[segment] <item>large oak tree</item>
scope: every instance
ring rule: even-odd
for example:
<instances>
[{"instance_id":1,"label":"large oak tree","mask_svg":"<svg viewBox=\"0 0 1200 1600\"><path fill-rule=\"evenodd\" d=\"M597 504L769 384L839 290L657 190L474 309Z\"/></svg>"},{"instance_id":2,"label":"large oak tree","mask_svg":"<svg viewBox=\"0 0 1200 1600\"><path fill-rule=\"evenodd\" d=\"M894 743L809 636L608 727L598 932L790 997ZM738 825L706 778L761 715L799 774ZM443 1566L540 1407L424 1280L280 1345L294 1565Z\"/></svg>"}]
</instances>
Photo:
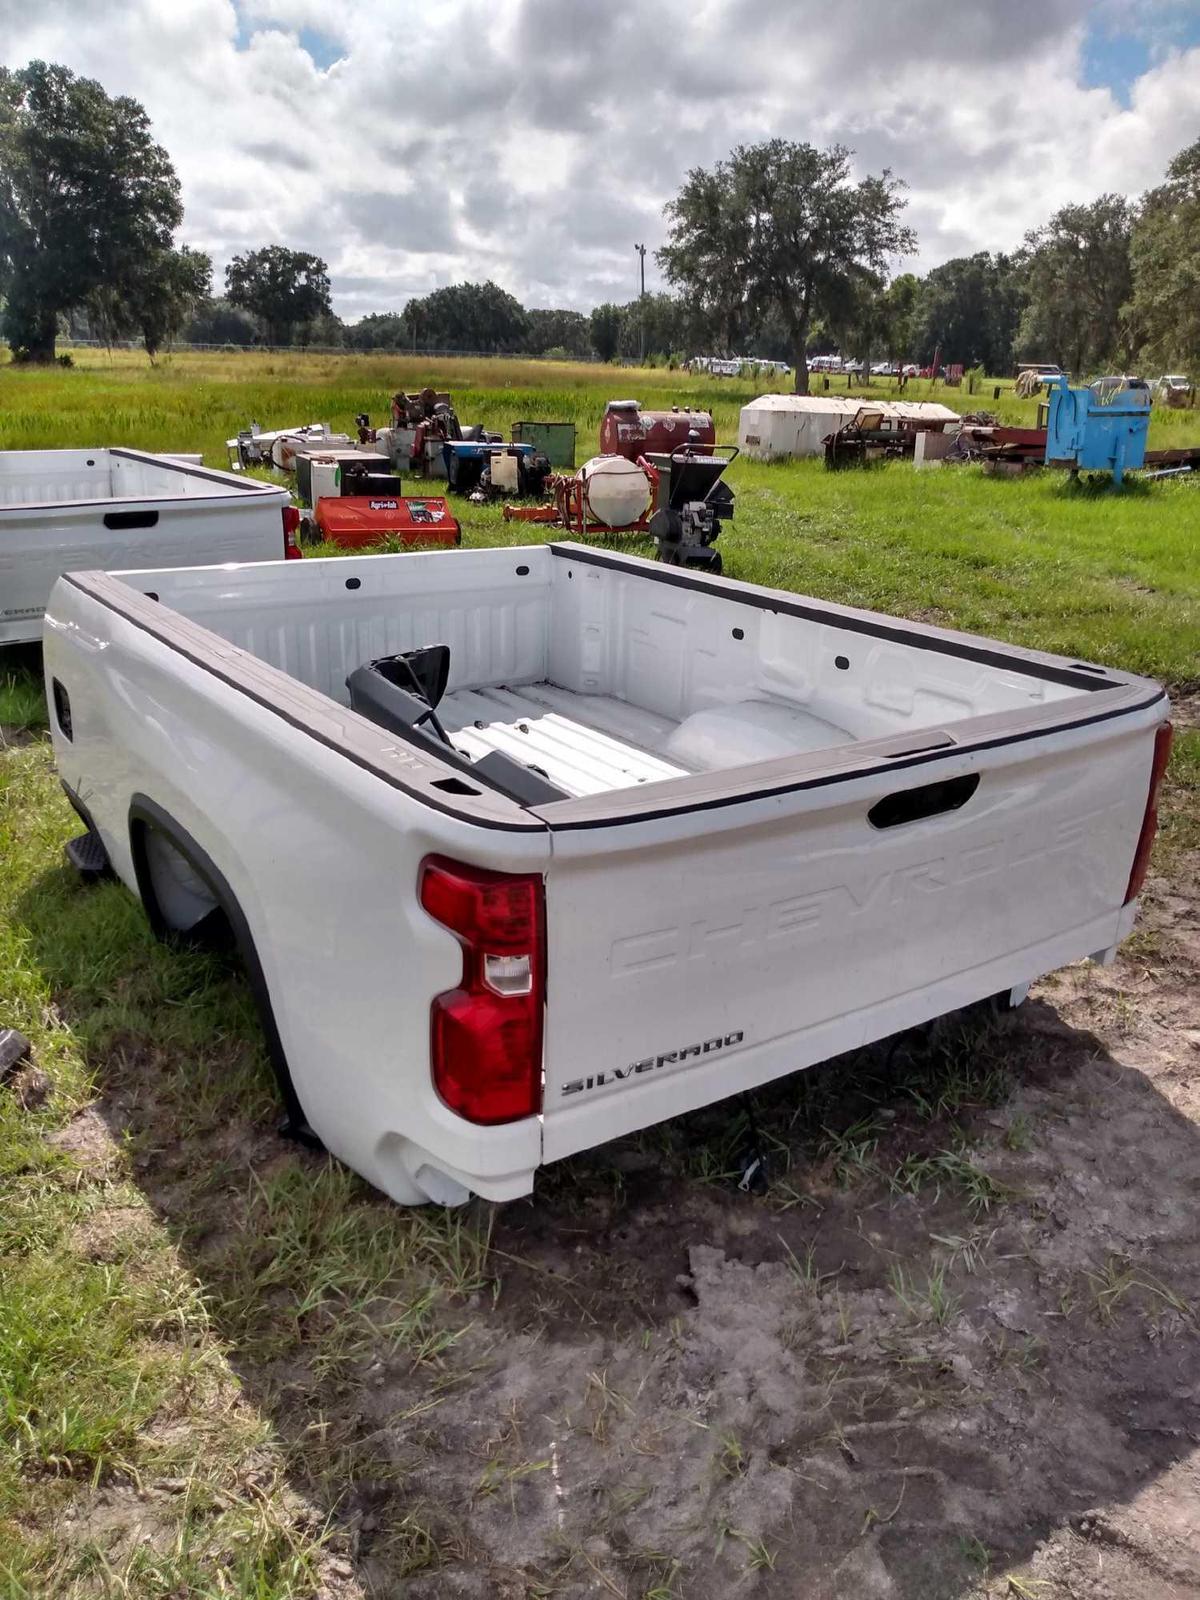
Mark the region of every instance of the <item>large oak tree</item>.
<instances>
[{"instance_id":1,"label":"large oak tree","mask_svg":"<svg viewBox=\"0 0 1200 1600\"><path fill-rule=\"evenodd\" d=\"M269 343L288 344L296 325L304 328L332 311L330 284L326 262L317 256L276 245L272 245L234 257L226 270L226 297L232 305L241 307L258 317L266 327Z\"/></svg>"},{"instance_id":2,"label":"large oak tree","mask_svg":"<svg viewBox=\"0 0 1200 1600\"><path fill-rule=\"evenodd\" d=\"M127 97L110 98L97 81L77 77L65 67L36 61L18 71L0 68L0 285L5 295L4 332L17 358L44 361L54 358L58 316L86 303L99 289L145 272L147 262L170 258L172 236L182 217L178 180L166 152L153 140L147 115L139 103Z\"/></svg>"},{"instance_id":3,"label":"large oak tree","mask_svg":"<svg viewBox=\"0 0 1200 1600\"><path fill-rule=\"evenodd\" d=\"M815 318L837 325L846 319L848 309L884 274L892 258L915 250L915 233L901 222L903 185L887 171L853 182L850 151L838 145L822 151L808 144L774 139L752 146L740 146L710 170L693 168L677 198L668 204L669 240L656 256L667 277L735 343L742 329L777 316L786 328L793 353L796 393L808 393L807 342Z\"/></svg>"},{"instance_id":4,"label":"large oak tree","mask_svg":"<svg viewBox=\"0 0 1200 1600\"><path fill-rule=\"evenodd\" d=\"M953 258L932 269L920 283L910 317L909 352L923 366L930 363L939 349L944 362L983 367L990 374L1008 373L1014 362L1014 343L1025 300L1025 279L1022 265L1007 255L979 252L972 256Z\"/></svg>"},{"instance_id":5,"label":"large oak tree","mask_svg":"<svg viewBox=\"0 0 1200 1600\"><path fill-rule=\"evenodd\" d=\"M1167 367L1184 367L1188 362L1200 365L1200 139L1173 158L1164 184L1150 191L1144 198L1130 241L1134 292L1125 313L1132 330L1141 337L1146 357Z\"/></svg>"},{"instance_id":6,"label":"large oak tree","mask_svg":"<svg viewBox=\"0 0 1200 1600\"><path fill-rule=\"evenodd\" d=\"M404 311L405 322L412 332L411 342L415 348L483 353L515 352L523 348L528 331L527 315L520 302L489 279L481 284L466 282L436 289L426 296L409 300Z\"/></svg>"},{"instance_id":7,"label":"large oak tree","mask_svg":"<svg viewBox=\"0 0 1200 1600\"><path fill-rule=\"evenodd\" d=\"M1133 290L1130 244L1136 209L1124 195L1107 193L1088 203L1062 207L1044 227L1028 234L1024 277L1027 303L1021 319L1017 343L1022 359L1055 361L1077 376L1090 375L1112 364L1127 369L1136 340L1130 323L1121 313Z\"/></svg>"},{"instance_id":8,"label":"large oak tree","mask_svg":"<svg viewBox=\"0 0 1200 1600\"><path fill-rule=\"evenodd\" d=\"M107 283L87 298L86 306L92 328L109 340L140 336L152 363L159 350L177 338L209 295L212 269L209 255L186 247L150 251L117 281Z\"/></svg>"}]
</instances>

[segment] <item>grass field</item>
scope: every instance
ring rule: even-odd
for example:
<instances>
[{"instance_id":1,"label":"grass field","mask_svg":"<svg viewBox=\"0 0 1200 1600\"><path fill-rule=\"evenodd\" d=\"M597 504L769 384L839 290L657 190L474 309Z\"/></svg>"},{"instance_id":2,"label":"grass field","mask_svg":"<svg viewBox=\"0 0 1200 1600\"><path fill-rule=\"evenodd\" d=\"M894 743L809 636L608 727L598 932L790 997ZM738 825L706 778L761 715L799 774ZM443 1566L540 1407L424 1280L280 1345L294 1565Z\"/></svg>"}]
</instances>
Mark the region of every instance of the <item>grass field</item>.
<instances>
[{"instance_id":1,"label":"grass field","mask_svg":"<svg viewBox=\"0 0 1200 1600\"><path fill-rule=\"evenodd\" d=\"M1131 485L1120 495L1073 485L1060 472L998 481L973 468L920 474L900 465L866 473L828 474L820 463L771 466L738 461L730 473L739 498L736 519L720 539L727 572L735 577L883 609L915 610L932 620L1159 675L1173 684L1194 684L1200 674L1200 627L1195 555L1196 484L1188 482ZM736 440L738 410L761 389L738 380L538 362L420 361L372 358L183 355L150 365L134 353L80 352L75 370L40 372L1 366L0 449L124 443L151 449L202 450L209 465L225 465L224 440L253 418L267 426L321 419L346 428L361 410L383 421L392 390L430 383L451 390L461 417L505 431L517 420L555 419L576 422L578 461L593 451L605 402L628 391L645 402L703 405L713 410L719 439ZM521 542L549 535L501 522L500 509L457 503L469 543ZM1200 442L1200 413L1158 411L1151 423L1156 444ZM1037 402L1017 400L1006 383L1002 402L968 401L964 391L938 391L951 402L992 404L1006 420L1033 422Z\"/></svg>"},{"instance_id":2,"label":"grass field","mask_svg":"<svg viewBox=\"0 0 1200 1600\"><path fill-rule=\"evenodd\" d=\"M1181 481L1098 493L1054 475L996 481L973 469L826 474L822 466L736 464L737 517L720 539L730 575L962 627L1160 676L1180 698L1181 722L1145 923L1111 974L1065 974L1008 1033L980 1023L779 1085L759 1109L775 1180L762 1203L738 1195L729 1179L745 1129L726 1107L549 1170L530 1205L402 1212L332 1163L276 1139L268 1073L249 993L223 959L159 947L122 887L80 888L60 855L76 824L55 782L33 662L0 663L0 1023L31 1035L37 1060L0 1088L0 1597L246 1597L671 1597L885 1594L917 1598L1085 1593L1078 1570L1045 1565L1083 1506L1121 1506L1146 1484L1169 1485L1185 1450L1200 1274L1195 1179L1200 1092L1185 1039L1200 1040L1195 882L1200 850L1200 571L1196 487ZM223 457L223 439L242 425L382 415L391 389L430 380L453 391L461 416L499 428L523 417L576 420L584 458L612 395L711 404L725 438L752 390L727 381L544 365L205 356L162 362L88 356L71 372L0 371L0 448L123 443ZM1114 1512L1112 1592L1150 1593L1132 1555L1140 1535ZM496 509L461 506L468 544L514 540ZM1200 418L1155 417L1158 442L1200 439ZM760 1380L799 1397L787 1420L754 1400ZM1114 1430L1131 1407L1151 1420L1115 1447ZM816 1588L844 1564L845 1588Z\"/></svg>"},{"instance_id":3,"label":"grass field","mask_svg":"<svg viewBox=\"0 0 1200 1600\"><path fill-rule=\"evenodd\" d=\"M103 442L157 450L203 450L210 465L224 465L224 441L253 418L266 427L323 419L349 428L356 413L367 411L378 424L385 420L391 392L429 385L452 392L459 415L505 432L513 421L537 418L576 422L585 460L608 399L633 395L641 401L701 405L713 411L720 438L735 440L739 407L771 387L767 380L724 379L669 371L534 361L400 357L194 353L163 357L153 369L138 352L76 350L73 369L29 369L0 364L4 403L0 423L0 448L39 448ZM989 409L1009 423L1033 425L1038 402L1016 398L1009 380L986 380L975 395L912 379L903 393L907 399L939 398L958 410ZM1157 447L1200 439L1200 413L1154 409L1150 442ZM831 375L830 393L895 397L895 380L878 379L867 385ZM825 380L811 376L814 394ZM998 383L1002 398L991 398Z\"/></svg>"}]
</instances>

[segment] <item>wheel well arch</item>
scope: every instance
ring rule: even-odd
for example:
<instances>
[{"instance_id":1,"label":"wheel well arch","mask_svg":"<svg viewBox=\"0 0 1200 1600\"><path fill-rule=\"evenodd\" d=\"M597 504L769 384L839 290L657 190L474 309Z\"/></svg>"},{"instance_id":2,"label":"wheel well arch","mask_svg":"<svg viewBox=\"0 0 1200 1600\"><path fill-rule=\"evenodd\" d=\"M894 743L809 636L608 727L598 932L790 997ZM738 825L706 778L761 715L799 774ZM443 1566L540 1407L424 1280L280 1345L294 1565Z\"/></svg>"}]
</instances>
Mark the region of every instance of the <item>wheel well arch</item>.
<instances>
[{"instance_id":1,"label":"wheel well arch","mask_svg":"<svg viewBox=\"0 0 1200 1600\"><path fill-rule=\"evenodd\" d=\"M168 811L145 795L135 794L130 802L128 820L131 855L138 891L152 930L161 941L197 945L206 943L208 914L183 930L171 923L160 895L151 853L155 836L165 841L178 856L212 902L210 911L219 911L226 924L251 989L270 1060L284 1108L283 1132L308 1144L320 1144L305 1115L294 1084L278 1028L270 994L249 923L230 884L208 853Z\"/></svg>"}]
</instances>

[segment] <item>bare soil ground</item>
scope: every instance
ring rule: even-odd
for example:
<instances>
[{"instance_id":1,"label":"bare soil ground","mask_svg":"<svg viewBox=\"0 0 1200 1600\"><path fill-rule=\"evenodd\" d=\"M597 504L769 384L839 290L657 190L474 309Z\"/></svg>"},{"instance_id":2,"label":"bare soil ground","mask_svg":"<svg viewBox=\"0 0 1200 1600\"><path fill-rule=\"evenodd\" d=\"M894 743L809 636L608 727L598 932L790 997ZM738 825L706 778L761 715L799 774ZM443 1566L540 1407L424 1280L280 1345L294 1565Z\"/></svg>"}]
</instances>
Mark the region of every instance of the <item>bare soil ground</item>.
<instances>
[{"instance_id":1,"label":"bare soil ground","mask_svg":"<svg viewBox=\"0 0 1200 1600\"><path fill-rule=\"evenodd\" d=\"M1180 1600L1200 1593L1200 948L1198 858L1185 854L1151 889L1141 929L1110 970L1078 967L1048 980L1018 1013L957 1019L808 1073L758 1097L754 1111L773 1180L765 1196L738 1191L739 1156L753 1136L738 1107L722 1106L548 1170L533 1199L476 1215L492 1231L486 1283L441 1314L421 1351L370 1331L349 1360L326 1365L299 1342L244 1341L245 1319L220 1322L245 1224L247 1184L320 1164L247 1121L215 1124L203 1138L176 1139L160 1061L132 1046L105 1062L102 1098L61 1136L84 1166L106 1162L111 1135L138 1148L137 1181L211 1299L244 1394L284 1438L298 1519L331 1517L323 1594L441 1597L730 1596L928 1600L1006 1595ZM88 1533L107 1517L119 1539L155 1540L154 1494L113 1486L92 1503ZM91 1219L78 1247L102 1259L125 1225L118 1213Z\"/></svg>"}]
</instances>

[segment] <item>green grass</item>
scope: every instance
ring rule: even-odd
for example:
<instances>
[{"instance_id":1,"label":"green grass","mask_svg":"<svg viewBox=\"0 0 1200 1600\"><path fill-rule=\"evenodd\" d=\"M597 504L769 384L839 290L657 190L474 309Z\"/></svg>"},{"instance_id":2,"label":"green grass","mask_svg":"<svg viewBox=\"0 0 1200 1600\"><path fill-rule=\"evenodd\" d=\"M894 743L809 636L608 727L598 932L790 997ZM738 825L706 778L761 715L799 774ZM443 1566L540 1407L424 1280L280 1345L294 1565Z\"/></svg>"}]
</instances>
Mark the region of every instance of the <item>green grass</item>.
<instances>
[{"instance_id":1,"label":"green grass","mask_svg":"<svg viewBox=\"0 0 1200 1600\"><path fill-rule=\"evenodd\" d=\"M632 395L646 404L703 406L713 411L720 438L735 439L739 407L773 386L769 380L728 379L670 371L508 359L188 352L161 358L154 368L138 352L77 350L72 370L3 366L6 404L0 420L0 448L37 448L104 443L126 444L152 450L202 450L210 465L225 464L224 440L253 419L268 427L321 419L349 428L356 413L366 410L377 423L385 420L392 391L429 385L452 392L460 417L505 430L516 420L574 421L579 431L579 461L590 455L606 400ZM987 409L1009 424L1033 425L1038 400L1020 400L1007 379L987 379L976 394L912 379L903 392L907 399L938 398L958 410ZM1200 439L1200 413L1158 408L1152 413L1151 444L1159 447ZM878 379L866 384L832 375L829 393L894 398L899 392L893 379ZM812 393L823 393L823 376L813 374Z\"/></svg>"},{"instance_id":2,"label":"green grass","mask_svg":"<svg viewBox=\"0 0 1200 1600\"><path fill-rule=\"evenodd\" d=\"M12 650L8 653L15 658L13 665L8 666L0 656L0 749L5 738L46 726L46 707L39 677L36 672L36 660L33 652Z\"/></svg>"},{"instance_id":3,"label":"green grass","mask_svg":"<svg viewBox=\"0 0 1200 1600\"><path fill-rule=\"evenodd\" d=\"M62 863L61 845L78 827L55 782L34 658L27 654L0 663L0 1023L29 1033L50 1094L25 1106L18 1082L0 1089L0 1597L216 1595L292 1600L329 1588L326 1566L346 1549L336 1514L356 1485L369 1484L385 1528L377 1546L397 1580L435 1567L461 1544L451 1508L411 1502L403 1465L322 1412L326 1398L356 1392L378 1366L420 1376L425 1405L436 1408L469 1324L493 1292L486 1208L453 1214L395 1209L342 1168L274 1139L275 1098L249 994L237 970L221 957L159 947L135 901L116 884L85 891ZM1179 690L1195 686L1200 658L1200 575L1194 554L1198 486L1179 481L1096 494L1055 474L1000 481L971 468L918 474L904 466L829 475L819 463L771 466L736 463L737 516L720 540L732 576L923 618L1157 675ZM619 394L713 405L724 438L754 388L736 382L541 364L241 356L179 357L152 370L136 356L87 356L73 371L6 370L0 448L127 442L153 449L196 449L222 465L224 437L249 420L347 422L362 408L382 418L391 389L430 380L452 389L464 417L501 428L522 417L576 420L580 460L592 449L605 399ZM953 1135L958 1121L1004 1101L1010 1079L1003 1038L950 1026L887 1067L887 1086L810 1073L790 1087L792 1125L812 1161L849 1188L956 1199L981 1216L1011 1197ZM1200 731L1178 736L1162 810L1158 871L1180 871L1200 844ZM949 1325L960 1308L947 1273L970 1270L983 1245L934 1234L950 1256L891 1280L898 1308L918 1324ZM729 1178L746 1131L722 1112L722 1133L697 1141L682 1123L649 1130L643 1140L673 1170L700 1184ZM457 502L469 546L548 537L502 521L499 509ZM1159 1289L1122 1265L1088 1281L1098 1317ZM544 1470L540 1451L484 1466L480 1493L509 1497L522 1475ZM589 1381L589 1415L598 1438L627 1403L602 1370ZM1154 418L1158 442L1200 438L1200 421L1185 413ZM881 1120L880 1097L897 1105L911 1135L901 1159ZM774 1553L728 1526L751 1568L770 1569ZM676 1563L663 1556L647 1593L676 1593ZM822 1291L815 1257L790 1256L799 1284ZM721 1442L717 1473L740 1477L742 1445ZM1027 421L1033 408L1006 395L1000 414ZM572 1180L561 1168L548 1173L543 1202ZM100 1095L108 1125L83 1111Z\"/></svg>"},{"instance_id":4,"label":"green grass","mask_svg":"<svg viewBox=\"0 0 1200 1600\"><path fill-rule=\"evenodd\" d=\"M721 534L720 548L731 577L906 615L1153 675L1188 688L1200 681L1200 566L1194 556L1200 485L1190 480L1132 483L1120 492L1073 483L1061 472L1046 472L1015 480L991 478L975 467L919 473L899 462L867 471L828 473L820 462L768 465L738 461L729 474L738 496L735 520ZM597 448L600 419L607 399L630 392L645 403L704 405L713 410L720 439L736 440L739 408L762 389L758 384L646 369L497 360L190 354L166 359L153 369L135 353L80 353L75 370L5 369L6 405L0 420L0 449L126 443L153 449L199 449L211 465L225 464L224 440L254 418L267 426L321 419L346 428L362 409L383 422L392 390L431 382L452 391L460 416L502 431L523 418L575 421L579 461ZM553 532L503 522L499 506L479 507L455 500L467 545L536 543ZM964 390L937 391L953 405L987 404L1008 420L1032 423L1037 402L1017 400L1006 381L1001 402L992 402L990 385L972 400ZM1200 412L1155 410L1152 443L1200 442ZM647 542L625 539L620 547L647 554ZM845 380L833 378L831 392L845 392ZM887 380L871 392L891 392Z\"/></svg>"},{"instance_id":5,"label":"green grass","mask_svg":"<svg viewBox=\"0 0 1200 1600\"><path fill-rule=\"evenodd\" d=\"M289 1362L292 1386L355 1381L366 1355L429 1371L431 1387L466 1320L444 1310L483 1285L488 1231L468 1214L398 1210L337 1164L283 1146L251 1167L225 1146L231 1122L271 1144L275 1105L251 1002L238 972L219 957L169 950L153 942L137 904L116 884L85 890L62 862L61 845L78 827L54 780L48 743L41 739L0 755L0 1020L29 1034L51 1089L46 1105L25 1110L16 1085L0 1087L0 1595L232 1595L277 1600L316 1593L327 1552L323 1510L315 1518L288 1483L305 1482L323 1507L336 1505L345 1472L388 1482L389 1463L347 1458L336 1435L286 1442L240 1391L229 1355L263 1373ZM153 1505L150 1542L128 1541L117 1527L60 1526L65 1511L93 1506L98 1493ZM152 1209L137 1176L152 1159L175 1199ZM410 1506L405 1537L435 1565L437 1545ZM117 1113L108 1134L85 1108L100 1090ZM74 1157L80 1130L90 1131L83 1166ZM188 1262L204 1259L204 1291Z\"/></svg>"}]
</instances>

